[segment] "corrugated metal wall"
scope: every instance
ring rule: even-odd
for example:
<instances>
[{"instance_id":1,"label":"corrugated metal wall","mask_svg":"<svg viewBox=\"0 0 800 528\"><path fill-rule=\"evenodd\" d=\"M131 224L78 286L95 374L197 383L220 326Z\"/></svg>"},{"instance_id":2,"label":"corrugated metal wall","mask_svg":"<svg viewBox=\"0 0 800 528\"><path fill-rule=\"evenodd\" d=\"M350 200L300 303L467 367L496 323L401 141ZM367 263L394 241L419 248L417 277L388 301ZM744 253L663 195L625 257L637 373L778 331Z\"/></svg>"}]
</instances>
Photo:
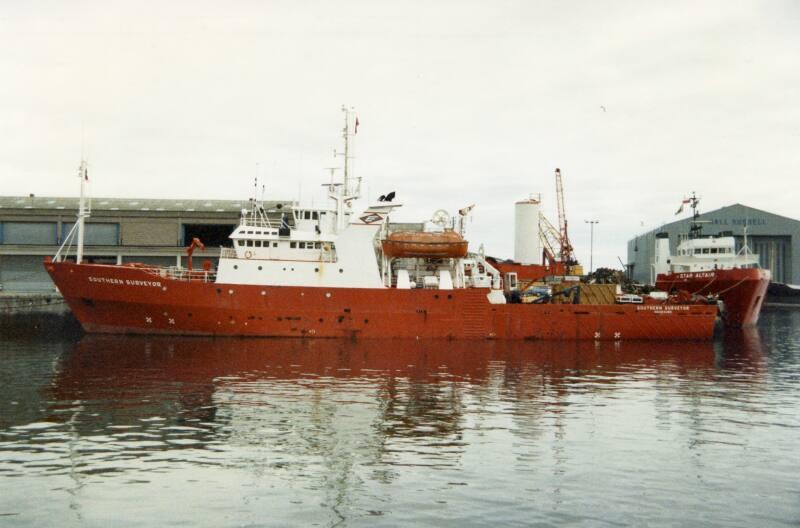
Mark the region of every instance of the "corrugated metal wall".
<instances>
[{"instance_id":1,"label":"corrugated metal wall","mask_svg":"<svg viewBox=\"0 0 800 528\"><path fill-rule=\"evenodd\" d=\"M54 291L54 286L44 267L42 256L1 255L0 260L0 281L3 291Z\"/></svg>"},{"instance_id":2,"label":"corrugated metal wall","mask_svg":"<svg viewBox=\"0 0 800 528\"><path fill-rule=\"evenodd\" d=\"M761 267L770 270L773 282L790 282L791 265L790 258L791 238L784 236L753 236L748 238L748 245L751 251L759 255L759 262ZM743 243L743 237L736 237L737 251L741 250Z\"/></svg>"},{"instance_id":3,"label":"corrugated metal wall","mask_svg":"<svg viewBox=\"0 0 800 528\"><path fill-rule=\"evenodd\" d=\"M52 245L57 243L57 222L3 222L2 231L2 237L0 243L12 245Z\"/></svg>"},{"instance_id":4,"label":"corrugated metal wall","mask_svg":"<svg viewBox=\"0 0 800 528\"><path fill-rule=\"evenodd\" d=\"M119 224L115 223L85 223L84 245L119 245ZM61 241L63 241L74 226L74 222L62 224L62 230Z\"/></svg>"}]
</instances>

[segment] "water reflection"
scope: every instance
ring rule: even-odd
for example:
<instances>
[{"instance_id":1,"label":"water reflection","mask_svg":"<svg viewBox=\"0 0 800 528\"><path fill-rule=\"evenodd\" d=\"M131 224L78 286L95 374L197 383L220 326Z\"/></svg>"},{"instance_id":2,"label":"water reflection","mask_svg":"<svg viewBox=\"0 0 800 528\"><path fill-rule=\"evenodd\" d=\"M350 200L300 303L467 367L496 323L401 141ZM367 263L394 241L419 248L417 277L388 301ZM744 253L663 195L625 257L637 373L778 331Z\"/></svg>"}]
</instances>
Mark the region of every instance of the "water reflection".
<instances>
[{"instance_id":1,"label":"water reflection","mask_svg":"<svg viewBox=\"0 0 800 528\"><path fill-rule=\"evenodd\" d=\"M716 365L746 369L759 354L757 334L753 341L740 343L734 350L734 357L721 356L712 343L552 343L377 341L217 339L159 337L85 336L63 360L47 392L49 403L47 420L58 422L68 415L76 426L90 431L104 423L119 427L140 426L143 420L172 422L177 426L191 423L228 424L239 413L252 414L257 407L273 408L288 398L302 406L310 405L307 417L324 427L327 406L375 405L377 431L388 437L454 437L461 431L465 391L480 398L494 393L514 403L537 402L556 410L573 394L612 390L618 384L667 376L710 378Z\"/></svg>"},{"instance_id":2,"label":"water reflection","mask_svg":"<svg viewBox=\"0 0 800 528\"><path fill-rule=\"evenodd\" d=\"M641 477L649 487L667 476L677 483L692 472L702 474L714 453L705 449L742 446L741 428L767 426L777 420L768 398L769 350L758 331L748 331L713 342L626 342L614 343L366 341L86 336L71 346L7 355L0 364L16 374L0 386L0 397L5 402L21 392L36 405L5 407L0 419L0 476L61 478L73 510L86 509L87 488L98 482L148 486L177 473L184 476L183 486L200 501L223 507L203 489L214 486L244 494L236 519L247 521L260 510L254 504L266 494L286 504L306 504L305 517L291 506L279 511L276 522L331 525L343 520L387 516L398 499L387 490L403 489L405 504L416 508L430 500L457 502L465 512L487 497L506 506L523 499L513 493L494 497L496 490L517 485L519 493L534 495L546 488L551 506L559 510L580 495L590 505L601 489L575 487L576 471L592 487L607 479L631 478L643 464L654 470ZM677 451L687 458L681 465L670 459ZM230 482L221 484L219 475L238 475Z\"/></svg>"}]
</instances>

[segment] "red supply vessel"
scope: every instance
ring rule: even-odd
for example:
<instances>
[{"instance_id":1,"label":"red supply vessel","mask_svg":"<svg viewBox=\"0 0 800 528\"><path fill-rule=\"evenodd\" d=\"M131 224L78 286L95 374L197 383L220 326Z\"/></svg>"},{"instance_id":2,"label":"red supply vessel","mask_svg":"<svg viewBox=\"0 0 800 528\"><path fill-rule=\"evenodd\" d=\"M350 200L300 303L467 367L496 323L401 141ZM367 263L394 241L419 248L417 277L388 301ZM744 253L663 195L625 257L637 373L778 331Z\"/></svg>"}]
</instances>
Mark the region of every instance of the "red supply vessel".
<instances>
[{"instance_id":1,"label":"red supply vessel","mask_svg":"<svg viewBox=\"0 0 800 528\"><path fill-rule=\"evenodd\" d=\"M55 258L45 261L46 269L86 332L96 333L300 337L585 340L656 339L711 339L717 314L717 304L672 299L640 304L518 303L504 286L504 277L480 252L468 253L463 235L467 207L453 217L439 210L420 233L390 233L389 215L399 206L391 192L358 214L352 204L360 195L360 180L348 175L347 154L352 117L345 112L345 161L342 181L326 183L329 207L293 207L267 211L257 199L242 215L241 223L230 236L234 247L222 249L217 269L90 264L82 261L82 229L87 214L82 201L75 229ZM77 257L73 262L62 253L77 236Z\"/></svg>"},{"instance_id":2,"label":"red supply vessel","mask_svg":"<svg viewBox=\"0 0 800 528\"><path fill-rule=\"evenodd\" d=\"M746 226L743 246L737 253L735 240L731 232L723 232L716 236L702 236L702 225L697 208L699 199L694 194L684 202L689 203L694 211L688 237L680 241L676 255L670 254L669 241L666 233L656 234L656 241L654 271L656 288L665 291L683 290L692 294L710 297L717 297L721 300L722 318L726 325L732 327L751 326L757 323L770 278L770 271L759 267L759 255L750 253L747 243Z\"/></svg>"}]
</instances>

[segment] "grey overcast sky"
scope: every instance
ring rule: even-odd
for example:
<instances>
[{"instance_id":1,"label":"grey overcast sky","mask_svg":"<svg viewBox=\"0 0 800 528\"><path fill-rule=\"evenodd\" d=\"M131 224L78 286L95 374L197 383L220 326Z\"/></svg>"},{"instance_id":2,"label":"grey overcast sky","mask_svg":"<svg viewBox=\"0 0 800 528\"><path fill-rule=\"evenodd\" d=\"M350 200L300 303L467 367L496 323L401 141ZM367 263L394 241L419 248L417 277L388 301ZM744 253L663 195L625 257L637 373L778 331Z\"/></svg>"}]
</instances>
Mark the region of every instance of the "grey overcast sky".
<instances>
[{"instance_id":1,"label":"grey overcast sky","mask_svg":"<svg viewBox=\"0 0 800 528\"><path fill-rule=\"evenodd\" d=\"M250 196L257 163L269 197L288 198L316 193L338 145L342 103L356 107L360 122L355 164L373 196L394 189L405 206L395 217L401 220L425 219L437 208L455 209L476 202L469 238L474 246L483 241L491 255L512 256L513 202L532 193L542 193L545 212L555 221L553 168L561 167L565 180L566 208L578 257L588 265L589 231L584 219L597 219L594 265L618 266L617 255L625 259L626 239L671 219L683 195L697 190L705 211L738 202L798 219L800 148L800 1L492 1L375 1L312 2L12 1L0 1L0 195L75 195L82 146L91 168L93 196L240 199Z\"/></svg>"}]
</instances>

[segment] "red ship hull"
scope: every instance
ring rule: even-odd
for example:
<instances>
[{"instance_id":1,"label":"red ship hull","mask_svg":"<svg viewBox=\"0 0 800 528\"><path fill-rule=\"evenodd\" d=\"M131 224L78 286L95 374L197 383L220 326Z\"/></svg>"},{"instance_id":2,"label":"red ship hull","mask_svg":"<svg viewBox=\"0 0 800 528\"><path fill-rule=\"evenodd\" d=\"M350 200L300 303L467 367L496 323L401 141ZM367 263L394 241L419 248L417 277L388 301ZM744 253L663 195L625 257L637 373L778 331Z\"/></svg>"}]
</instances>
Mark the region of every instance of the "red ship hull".
<instances>
[{"instance_id":1,"label":"red ship hull","mask_svg":"<svg viewBox=\"0 0 800 528\"><path fill-rule=\"evenodd\" d=\"M726 325L736 327L756 325L770 279L770 274L768 270L753 268L734 269L664 274L657 275L656 288L665 291L670 291L674 289L684 290L694 294L705 295L718 295L723 300L724 308L723 319Z\"/></svg>"},{"instance_id":2,"label":"red ship hull","mask_svg":"<svg viewBox=\"0 0 800 528\"><path fill-rule=\"evenodd\" d=\"M488 289L422 290L300 287L222 284L200 280L176 280L163 277L152 270L137 267L47 262L45 266L73 312L87 332L98 333L296 337L504 339L580 340L657 339L711 339L717 312L716 305L638 305L490 304L487 298Z\"/></svg>"}]
</instances>

